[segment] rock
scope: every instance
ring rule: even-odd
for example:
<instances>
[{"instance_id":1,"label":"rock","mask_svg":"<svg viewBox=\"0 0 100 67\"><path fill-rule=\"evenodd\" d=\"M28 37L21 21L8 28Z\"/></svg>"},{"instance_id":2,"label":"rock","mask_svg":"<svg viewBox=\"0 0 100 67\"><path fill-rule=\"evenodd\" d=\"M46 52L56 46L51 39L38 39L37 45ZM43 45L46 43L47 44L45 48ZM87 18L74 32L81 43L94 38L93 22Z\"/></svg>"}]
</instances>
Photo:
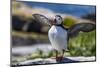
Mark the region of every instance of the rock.
<instances>
[{"instance_id":1,"label":"rock","mask_svg":"<svg viewBox=\"0 0 100 67\"><path fill-rule=\"evenodd\" d=\"M38 58L40 59L30 60L23 62L19 63L19 65L26 65L35 64L33 65L38 64L45 64L52 63L56 63L56 60L54 59L44 59Z\"/></svg>"},{"instance_id":2,"label":"rock","mask_svg":"<svg viewBox=\"0 0 100 67\"><path fill-rule=\"evenodd\" d=\"M95 57L67 57L63 58L63 60L58 62L54 59L52 58L48 58L44 59L40 58L32 60L28 60L23 62L19 62L19 63L15 65L18 66L26 66L35 65L39 65L43 64L41 65L46 64L54 64L67 63L73 63L87 61L95 61Z\"/></svg>"}]
</instances>

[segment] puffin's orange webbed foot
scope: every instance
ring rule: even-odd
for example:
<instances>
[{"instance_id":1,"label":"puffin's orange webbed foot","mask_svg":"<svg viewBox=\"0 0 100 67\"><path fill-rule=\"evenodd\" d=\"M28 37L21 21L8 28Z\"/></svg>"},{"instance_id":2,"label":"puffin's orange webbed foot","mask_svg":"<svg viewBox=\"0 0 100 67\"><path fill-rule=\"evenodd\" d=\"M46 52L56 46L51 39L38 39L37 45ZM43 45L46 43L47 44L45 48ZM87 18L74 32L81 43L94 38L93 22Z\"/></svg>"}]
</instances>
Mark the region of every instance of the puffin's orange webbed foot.
<instances>
[{"instance_id":1,"label":"puffin's orange webbed foot","mask_svg":"<svg viewBox=\"0 0 100 67\"><path fill-rule=\"evenodd\" d=\"M56 61L62 61L63 57L64 56L59 56L61 57L56 57Z\"/></svg>"}]
</instances>

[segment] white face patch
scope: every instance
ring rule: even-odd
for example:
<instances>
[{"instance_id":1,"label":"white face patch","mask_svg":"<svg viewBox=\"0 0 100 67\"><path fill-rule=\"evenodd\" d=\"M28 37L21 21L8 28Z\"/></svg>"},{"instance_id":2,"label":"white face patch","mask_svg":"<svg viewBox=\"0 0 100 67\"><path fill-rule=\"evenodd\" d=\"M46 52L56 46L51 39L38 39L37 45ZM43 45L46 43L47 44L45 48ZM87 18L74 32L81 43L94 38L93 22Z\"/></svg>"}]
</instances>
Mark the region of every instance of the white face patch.
<instances>
[{"instance_id":1,"label":"white face patch","mask_svg":"<svg viewBox=\"0 0 100 67\"><path fill-rule=\"evenodd\" d=\"M56 24L61 24L62 22L62 18L59 16L55 16L56 22Z\"/></svg>"}]
</instances>

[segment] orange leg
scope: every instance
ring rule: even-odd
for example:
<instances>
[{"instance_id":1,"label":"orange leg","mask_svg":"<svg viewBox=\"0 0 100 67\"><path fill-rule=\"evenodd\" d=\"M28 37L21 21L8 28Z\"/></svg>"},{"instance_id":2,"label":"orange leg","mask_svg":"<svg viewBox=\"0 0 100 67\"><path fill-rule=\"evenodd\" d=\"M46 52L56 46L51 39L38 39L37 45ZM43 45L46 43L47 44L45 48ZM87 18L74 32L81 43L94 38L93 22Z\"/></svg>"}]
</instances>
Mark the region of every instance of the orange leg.
<instances>
[{"instance_id":1,"label":"orange leg","mask_svg":"<svg viewBox=\"0 0 100 67\"><path fill-rule=\"evenodd\" d=\"M60 61L64 58L63 57L65 51L64 49L62 55L58 57L58 51L56 51L56 61Z\"/></svg>"},{"instance_id":2,"label":"orange leg","mask_svg":"<svg viewBox=\"0 0 100 67\"><path fill-rule=\"evenodd\" d=\"M56 49L56 61L59 61L60 59L58 56L58 51Z\"/></svg>"}]
</instances>

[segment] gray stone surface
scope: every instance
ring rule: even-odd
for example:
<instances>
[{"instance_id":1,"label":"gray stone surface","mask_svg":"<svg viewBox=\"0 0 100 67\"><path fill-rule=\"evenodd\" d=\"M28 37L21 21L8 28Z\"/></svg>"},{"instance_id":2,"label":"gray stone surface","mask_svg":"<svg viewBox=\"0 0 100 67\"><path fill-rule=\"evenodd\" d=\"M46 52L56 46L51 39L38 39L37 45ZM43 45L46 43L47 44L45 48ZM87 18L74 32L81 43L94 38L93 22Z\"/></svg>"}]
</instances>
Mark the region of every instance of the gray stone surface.
<instances>
[{"instance_id":1,"label":"gray stone surface","mask_svg":"<svg viewBox=\"0 0 100 67\"><path fill-rule=\"evenodd\" d=\"M32 60L28 60L26 61L20 62L17 64L15 65L18 66L16 65L21 66L36 65L47 64L52 64L59 63L57 64L62 63L73 63L80 62L91 61L95 61L95 57L94 56L92 57L67 57L63 58L63 60L59 62L58 63L55 59L49 58L44 59L40 58Z\"/></svg>"}]
</instances>

